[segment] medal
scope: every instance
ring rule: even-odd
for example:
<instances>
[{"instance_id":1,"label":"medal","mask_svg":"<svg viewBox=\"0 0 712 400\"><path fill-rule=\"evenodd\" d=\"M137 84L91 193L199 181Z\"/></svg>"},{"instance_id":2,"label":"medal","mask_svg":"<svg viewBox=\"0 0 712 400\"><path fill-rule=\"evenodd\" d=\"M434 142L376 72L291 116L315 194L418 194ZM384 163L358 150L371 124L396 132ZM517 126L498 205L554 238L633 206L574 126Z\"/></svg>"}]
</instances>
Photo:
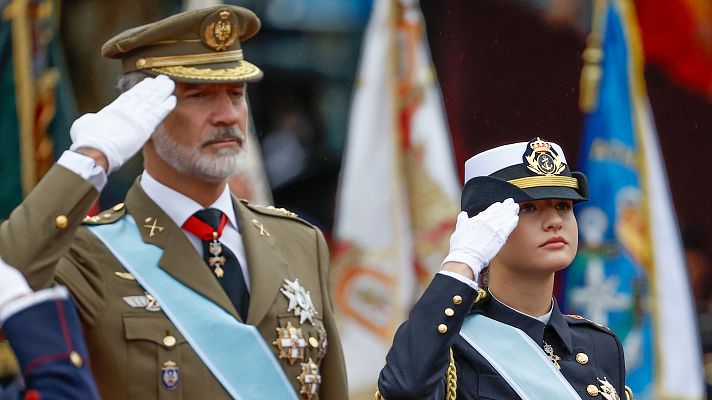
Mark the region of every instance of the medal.
<instances>
[{"instance_id":1,"label":"medal","mask_svg":"<svg viewBox=\"0 0 712 400\"><path fill-rule=\"evenodd\" d=\"M280 290L289 300L287 312L294 311L294 316L300 316L300 324L303 324L307 319L314 327L314 322L313 317L318 314L312 302L309 291L307 291L299 284L298 279L291 281L284 279L283 287Z\"/></svg>"},{"instance_id":2,"label":"medal","mask_svg":"<svg viewBox=\"0 0 712 400\"><path fill-rule=\"evenodd\" d=\"M556 367L556 368L560 370L562 368L561 367L558 363L559 359L560 361L561 359L558 355L554 354L554 351L552 346L545 341L544 342L544 350Z\"/></svg>"},{"instance_id":3,"label":"medal","mask_svg":"<svg viewBox=\"0 0 712 400\"><path fill-rule=\"evenodd\" d=\"M310 399L315 398L318 394L319 387L322 379L318 367L310 357L307 363L301 363L302 372L297 378L301 385L300 395L301 393L305 399Z\"/></svg>"},{"instance_id":4,"label":"medal","mask_svg":"<svg viewBox=\"0 0 712 400\"><path fill-rule=\"evenodd\" d=\"M613 385L608 381L605 376L603 380L599 379L597 380L601 383L600 388L601 389L600 394L604 399L609 400L620 400L619 396Z\"/></svg>"},{"instance_id":5,"label":"medal","mask_svg":"<svg viewBox=\"0 0 712 400\"><path fill-rule=\"evenodd\" d=\"M276 328L277 333L277 337L273 344L280 350L279 359L286 359L291 366L298 360L304 360L306 343L301 328L296 328L292 326L291 322L287 322L287 326L283 328Z\"/></svg>"},{"instance_id":6,"label":"medal","mask_svg":"<svg viewBox=\"0 0 712 400\"><path fill-rule=\"evenodd\" d=\"M226 261L225 257L220 255L222 252L222 245L217 241L218 236L218 232L213 232L213 241L209 245L209 251L212 256L208 258L208 263L211 268L213 268L213 271L217 278L222 278L224 274L224 270L222 268Z\"/></svg>"}]
</instances>

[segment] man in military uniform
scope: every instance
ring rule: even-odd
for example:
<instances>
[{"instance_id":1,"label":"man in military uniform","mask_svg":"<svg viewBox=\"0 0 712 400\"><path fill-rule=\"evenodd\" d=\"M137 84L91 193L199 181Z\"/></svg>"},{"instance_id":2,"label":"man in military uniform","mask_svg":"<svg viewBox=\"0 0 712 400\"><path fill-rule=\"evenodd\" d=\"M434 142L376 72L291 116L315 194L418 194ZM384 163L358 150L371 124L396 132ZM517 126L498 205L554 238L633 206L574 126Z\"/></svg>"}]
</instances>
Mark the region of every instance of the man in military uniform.
<instances>
[{"instance_id":1,"label":"man in military uniform","mask_svg":"<svg viewBox=\"0 0 712 400\"><path fill-rule=\"evenodd\" d=\"M327 274L328 252L321 231L286 210L255 206L231 197L226 181L235 171L244 152L247 128L246 83L262 78L261 70L244 59L241 43L257 33L261 23L254 13L241 7L224 5L183 13L118 34L103 46L102 55L121 60L124 72L118 84L124 93L101 111L80 117L71 128L73 144L39 186L0 228L0 253L10 263L20 266L31 287L37 289L60 283L67 286L77 303L99 389L103 399L175 399L278 398L339 399L347 397L345 369L334 318ZM116 169L142 147L146 169L121 203L91 218L81 218L106 181L106 174ZM66 251L67 237L72 246Z\"/></svg>"},{"instance_id":2,"label":"man in military uniform","mask_svg":"<svg viewBox=\"0 0 712 400\"><path fill-rule=\"evenodd\" d=\"M24 382L22 397L26 399L99 399L99 395L88 365L85 361L87 353L78 316L66 289L62 287L55 287L32 292L24 278L19 272L0 259L0 325L18 359Z\"/></svg>"},{"instance_id":3,"label":"man in military uniform","mask_svg":"<svg viewBox=\"0 0 712 400\"><path fill-rule=\"evenodd\" d=\"M555 272L564 268L572 261L577 249L577 226L572 207L573 203L586 200L587 184L584 174L570 171L559 145L536 138L532 141L501 146L476 155L465 163L466 184L462 196L462 210L450 242L450 251L439 272L414 307L408 320L398 330L378 382L380 394L386 399L474 399L569 399L596 398L610 400L633 397L625 388L624 356L620 341L609 329L579 316L563 315L552 297Z\"/></svg>"}]
</instances>

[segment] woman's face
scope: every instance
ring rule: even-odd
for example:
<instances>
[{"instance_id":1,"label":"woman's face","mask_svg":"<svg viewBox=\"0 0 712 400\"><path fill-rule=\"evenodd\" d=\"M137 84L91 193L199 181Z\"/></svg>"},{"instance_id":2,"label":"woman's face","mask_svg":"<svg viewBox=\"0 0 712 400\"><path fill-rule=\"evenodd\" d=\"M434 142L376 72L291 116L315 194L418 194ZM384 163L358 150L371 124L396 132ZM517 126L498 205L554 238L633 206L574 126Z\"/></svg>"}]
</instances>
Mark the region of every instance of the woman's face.
<instances>
[{"instance_id":1,"label":"woman's face","mask_svg":"<svg viewBox=\"0 0 712 400\"><path fill-rule=\"evenodd\" d=\"M491 265L495 268L503 267L511 269L515 272L527 274L532 273L552 273L567 267L571 262L576 254L578 242L578 231L571 200L547 199L524 202L520 202L519 222L498 254L493 260Z\"/></svg>"}]
</instances>

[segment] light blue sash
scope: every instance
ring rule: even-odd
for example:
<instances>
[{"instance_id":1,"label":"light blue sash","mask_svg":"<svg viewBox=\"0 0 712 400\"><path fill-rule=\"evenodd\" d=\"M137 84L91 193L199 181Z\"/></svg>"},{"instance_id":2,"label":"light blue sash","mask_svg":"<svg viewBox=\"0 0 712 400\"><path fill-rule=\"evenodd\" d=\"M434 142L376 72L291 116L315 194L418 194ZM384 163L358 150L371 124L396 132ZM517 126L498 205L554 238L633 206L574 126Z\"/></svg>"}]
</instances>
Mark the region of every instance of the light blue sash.
<instances>
[{"instance_id":1,"label":"light blue sash","mask_svg":"<svg viewBox=\"0 0 712 400\"><path fill-rule=\"evenodd\" d=\"M237 399L297 399L297 395L272 352L254 326L241 323L219 306L175 279L157 266L163 252L159 247L144 242L132 217L127 215L115 223L88 227L108 248L121 263L136 279L140 285L158 301L162 309L186 339L201 359L230 395Z\"/></svg>"},{"instance_id":2,"label":"light blue sash","mask_svg":"<svg viewBox=\"0 0 712 400\"><path fill-rule=\"evenodd\" d=\"M479 314L467 316L459 334L489 362L523 400L551 399L564 400L574 399L581 400L579 396L538 345L525 333L519 329Z\"/></svg>"}]
</instances>

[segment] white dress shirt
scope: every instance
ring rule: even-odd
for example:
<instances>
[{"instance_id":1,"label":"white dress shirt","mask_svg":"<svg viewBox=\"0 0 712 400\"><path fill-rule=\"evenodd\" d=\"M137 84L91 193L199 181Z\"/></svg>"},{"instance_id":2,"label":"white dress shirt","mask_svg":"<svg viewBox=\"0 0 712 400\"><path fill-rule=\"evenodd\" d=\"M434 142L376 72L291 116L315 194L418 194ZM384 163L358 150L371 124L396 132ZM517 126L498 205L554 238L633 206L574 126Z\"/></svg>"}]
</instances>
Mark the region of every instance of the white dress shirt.
<instances>
[{"instance_id":1,"label":"white dress shirt","mask_svg":"<svg viewBox=\"0 0 712 400\"><path fill-rule=\"evenodd\" d=\"M140 184L145 193L166 213L176 225L180 227L196 212L203 209L199 203L183 194L176 191L154 179L148 172L144 171L141 177ZM220 210L227 216L228 221L219 240L235 254L241 266L248 290L250 290L250 280L243 242L238 227L231 194L228 185L215 202L208 207ZM203 256L202 240L188 231L182 230L201 257Z\"/></svg>"}]
</instances>

